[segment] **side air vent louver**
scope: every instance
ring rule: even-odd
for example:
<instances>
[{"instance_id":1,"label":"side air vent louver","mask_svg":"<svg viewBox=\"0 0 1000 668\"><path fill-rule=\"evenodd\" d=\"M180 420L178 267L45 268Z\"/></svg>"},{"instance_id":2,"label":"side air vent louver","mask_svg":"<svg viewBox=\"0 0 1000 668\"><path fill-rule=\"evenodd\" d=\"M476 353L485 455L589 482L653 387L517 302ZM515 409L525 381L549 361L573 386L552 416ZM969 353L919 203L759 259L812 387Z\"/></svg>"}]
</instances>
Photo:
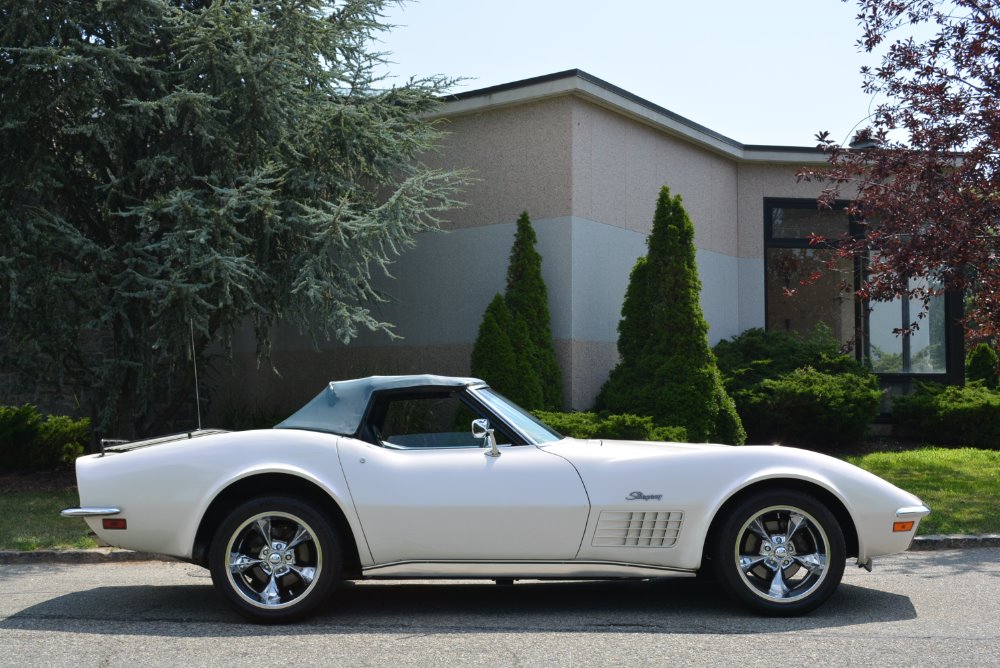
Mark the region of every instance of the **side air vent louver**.
<instances>
[{"instance_id":1,"label":"side air vent louver","mask_svg":"<svg viewBox=\"0 0 1000 668\"><path fill-rule=\"evenodd\" d=\"M642 512L613 511L603 511L600 515L592 543L593 547L671 547L675 544L683 523L683 513L678 511Z\"/></svg>"}]
</instances>

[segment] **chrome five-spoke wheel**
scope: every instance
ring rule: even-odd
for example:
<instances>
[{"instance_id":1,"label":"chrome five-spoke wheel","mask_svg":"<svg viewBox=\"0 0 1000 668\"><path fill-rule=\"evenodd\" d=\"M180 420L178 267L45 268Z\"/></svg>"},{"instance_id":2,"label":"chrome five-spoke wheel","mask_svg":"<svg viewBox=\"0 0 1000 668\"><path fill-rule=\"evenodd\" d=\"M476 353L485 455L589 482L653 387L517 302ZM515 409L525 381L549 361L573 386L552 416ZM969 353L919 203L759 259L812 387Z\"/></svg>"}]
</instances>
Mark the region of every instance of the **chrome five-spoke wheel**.
<instances>
[{"instance_id":1,"label":"chrome five-spoke wheel","mask_svg":"<svg viewBox=\"0 0 1000 668\"><path fill-rule=\"evenodd\" d=\"M730 593L754 609L768 614L785 615L801 614L815 608L832 594L841 580L846 556L843 535L834 515L815 499L797 492L789 491L754 495L739 505L724 524L717 539L713 559L719 580Z\"/></svg>"},{"instance_id":2,"label":"chrome five-spoke wheel","mask_svg":"<svg viewBox=\"0 0 1000 668\"><path fill-rule=\"evenodd\" d=\"M212 548L210 568L214 582L238 611L256 621L270 622L287 621L301 616L312 610L338 580L340 562L335 535L326 519L303 502L292 498L274 497L254 500L240 506L221 524Z\"/></svg>"}]
</instances>

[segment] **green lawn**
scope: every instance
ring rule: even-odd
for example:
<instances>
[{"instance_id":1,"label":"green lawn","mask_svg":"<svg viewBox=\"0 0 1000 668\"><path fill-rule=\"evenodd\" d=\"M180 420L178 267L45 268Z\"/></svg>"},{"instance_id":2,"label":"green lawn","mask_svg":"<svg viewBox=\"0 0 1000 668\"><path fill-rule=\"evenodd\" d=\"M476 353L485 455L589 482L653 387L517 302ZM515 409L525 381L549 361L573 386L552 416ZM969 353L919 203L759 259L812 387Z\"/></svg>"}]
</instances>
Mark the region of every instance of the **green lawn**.
<instances>
[{"instance_id":1,"label":"green lawn","mask_svg":"<svg viewBox=\"0 0 1000 668\"><path fill-rule=\"evenodd\" d=\"M47 492L16 492L0 495L0 550L20 550L82 548L91 548L97 545L90 535L89 529L84 520L63 518L58 513L64 508L78 505L79 501L75 491L51 491Z\"/></svg>"},{"instance_id":2,"label":"green lawn","mask_svg":"<svg viewBox=\"0 0 1000 668\"><path fill-rule=\"evenodd\" d=\"M872 472L917 495L932 508L932 514L922 522L919 531L921 535L940 533L975 534L1000 533L1000 451L969 449L949 449L928 447L904 452L881 452L845 458L850 462ZM58 513L62 508L77 505L78 501L75 491L0 493L0 550L26 550L60 548L87 548L97 546L83 520L61 518Z\"/></svg>"},{"instance_id":3,"label":"green lawn","mask_svg":"<svg viewBox=\"0 0 1000 668\"><path fill-rule=\"evenodd\" d=\"M921 449L899 452L883 452L847 457L848 461L869 471L918 496L933 510L920 526L917 534L1000 534L1000 451L967 448L953 449L927 447Z\"/></svg>"}]
</instances>

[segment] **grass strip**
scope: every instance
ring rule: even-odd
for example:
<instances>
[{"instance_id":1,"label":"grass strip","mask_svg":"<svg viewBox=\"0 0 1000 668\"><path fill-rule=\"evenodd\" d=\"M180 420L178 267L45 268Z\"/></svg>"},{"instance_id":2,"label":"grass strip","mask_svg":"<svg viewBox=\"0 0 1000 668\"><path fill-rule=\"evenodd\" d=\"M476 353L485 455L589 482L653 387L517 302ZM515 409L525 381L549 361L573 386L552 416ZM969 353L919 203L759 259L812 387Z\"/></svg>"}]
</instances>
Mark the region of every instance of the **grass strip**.
<instances>
[{"instance_id":1,"label":"grass strip","mask_svg":"<svg viewBox=\"0 0 1000 668\"><path fill-rule=\"evenodd\" d=\"M932 514L923 520L917 535L942 534L1000 534L1000 451L968 448L954 449L934 447L927 447L902 452L879 452L858 456L845 457L847 461L873 473L921 498L932 510Z\"/></svg>"},{"instance_id":2,"label":"grass strip","mask_svg":"<svg viewBox=\"0 0 1000 668\"><path fill-rule=\"evenodd\" d=\"M64 508L78 505L78 497L75 491L51 491L47 492L17 492L0 495L0 550L10 550L27 551L41 549L91 548L97 546L84 519L62 518L58 513Z\"/></svg>"}]
</instances>

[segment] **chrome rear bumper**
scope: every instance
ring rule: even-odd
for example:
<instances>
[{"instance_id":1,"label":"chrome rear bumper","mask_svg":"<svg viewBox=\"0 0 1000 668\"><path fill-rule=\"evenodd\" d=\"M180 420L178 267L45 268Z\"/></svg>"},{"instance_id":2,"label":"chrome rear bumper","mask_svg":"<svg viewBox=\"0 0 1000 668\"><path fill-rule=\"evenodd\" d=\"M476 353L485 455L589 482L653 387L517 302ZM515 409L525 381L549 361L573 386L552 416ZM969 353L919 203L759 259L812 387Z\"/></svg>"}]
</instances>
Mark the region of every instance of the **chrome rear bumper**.
<instances>
[{"instance_id":1,"label":"chrome rear bumper","mask_svg":"<svg viewBox=\"0 0 1000 668\"><path fill-rule=\"evenodd\" d=\"M63 509L60 514L63 517L73 518L114 515L120 513L120 509L112 507L75 507Z\"/></svg>"}]
</instances>

